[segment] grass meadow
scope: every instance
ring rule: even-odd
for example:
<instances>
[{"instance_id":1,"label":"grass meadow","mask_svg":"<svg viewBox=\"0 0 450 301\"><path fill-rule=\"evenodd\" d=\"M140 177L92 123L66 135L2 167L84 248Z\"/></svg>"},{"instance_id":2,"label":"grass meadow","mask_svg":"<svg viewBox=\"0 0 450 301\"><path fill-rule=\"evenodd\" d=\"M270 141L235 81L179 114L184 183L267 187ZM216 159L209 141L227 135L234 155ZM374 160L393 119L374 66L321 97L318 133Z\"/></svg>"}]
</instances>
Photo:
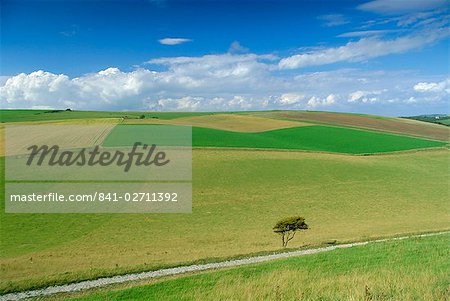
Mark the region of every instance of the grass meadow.
<instances>
[{"instance_id":1,"label":"grass meadow","mask_svg":"<svg viewBox=\"0 0 450 301\"><path fill-rule=\"evenodd\" d=\"M365 300L400 300L404 301L423 300L446 301L449 296L450 273L449 250L450 235L440 235L440 236L394 241L336 250L331 252L291 258L272 262L218 271L207 272L201 274L160 281L153 280L150 284L119 290L110 289L106 291L81 293L82 295L70 300L88 301L93 300L108 300L112 301L127 300L273 300L303 300L307 301L326 300L334 301Z\"/></svg>"},{"instance_id":2,"label":"grass meadow","mask_svg":"<svg viewBox=\"0 0 450 301\"><path fill-rule=\"evenodd\" d=\"M448 209L449 153L445 150L438 150L376 156L353 156L297 152L241 150L215 150L195 149L193 153L193 214L5 214L3 208L0 218L1 253L0 257L1 273L0 292L14 291L134 271L140 271L195 262L204 262L281 249L279 237L271 231L277 219L295 214L304 216L311 229L301 233L288 245L293 248L319 245L331 240L341 242L410 233L448 229Z\"/></svg>"}]
</instances>

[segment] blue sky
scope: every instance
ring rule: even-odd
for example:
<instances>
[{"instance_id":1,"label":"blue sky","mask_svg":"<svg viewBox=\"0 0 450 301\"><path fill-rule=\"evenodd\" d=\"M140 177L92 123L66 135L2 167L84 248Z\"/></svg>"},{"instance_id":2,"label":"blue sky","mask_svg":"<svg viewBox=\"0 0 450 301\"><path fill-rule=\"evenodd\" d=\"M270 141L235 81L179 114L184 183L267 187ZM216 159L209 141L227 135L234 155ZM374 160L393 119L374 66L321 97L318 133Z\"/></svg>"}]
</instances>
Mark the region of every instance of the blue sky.
<instances>
[{"instance_id":1,"label":"blue sky","mask_svg":"<svg viewBox=\"0 0 450 301\"><path fill-rule=\"evenodd\" d=\"M1 46L0 95L3 108L62 108L110 110L161 110L192 111L289 109L343 111L388 115L404 115L449 112L450 81L449 68L449 0L299 1L149 1L11 1L1 0Z\"/></svg>"}]
</instances>

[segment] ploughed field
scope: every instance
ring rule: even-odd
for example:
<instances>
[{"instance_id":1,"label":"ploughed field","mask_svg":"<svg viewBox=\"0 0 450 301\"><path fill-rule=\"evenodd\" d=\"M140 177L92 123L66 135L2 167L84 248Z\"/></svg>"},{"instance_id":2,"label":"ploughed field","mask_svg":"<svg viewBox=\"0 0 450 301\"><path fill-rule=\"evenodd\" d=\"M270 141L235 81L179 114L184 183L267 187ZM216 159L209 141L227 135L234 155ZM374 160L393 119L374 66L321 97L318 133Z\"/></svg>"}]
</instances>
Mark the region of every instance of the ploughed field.
<instances>
[{"instance_id":1,"label":"ploughed field","mask_svg":"<svg viewBox=\"0 0 450 301\"><path fill-rule=\"evenodd\" d=\"M36 120L55 120L51 123L65 124L96 123L98 119L119 122L109 133L100 135L104 146L127 145L137 139L145 139L146 123L193 125L193 187L193 214L4 214L4 195L2 190L0 221L0 292L8 292L129 272L142 271L195 262L215 261L241 255L280 250L280 238L272 232L273 225L281 218L296 214L304 216L311 229L303 232L290 242L290 247L315 246L331 240L340 242L411 233L449 229L448 214L449 151L444 147L446 142L346 127L325 125L269 118L257 113L225 114L137 113L124 120L122 112L78 112L42 113L35 115L36 111L12 111L4 118L2 110L2 121L13 122ZM381 152L385 155L355 156L351 154L371 154ZM425 149L421 151L390 153L391 151ZM4 169L3 156L0 167ZM3 172L0 183L4 183ZM111 128L102 122L104 128Z\"/></svg>"}]
</instances>

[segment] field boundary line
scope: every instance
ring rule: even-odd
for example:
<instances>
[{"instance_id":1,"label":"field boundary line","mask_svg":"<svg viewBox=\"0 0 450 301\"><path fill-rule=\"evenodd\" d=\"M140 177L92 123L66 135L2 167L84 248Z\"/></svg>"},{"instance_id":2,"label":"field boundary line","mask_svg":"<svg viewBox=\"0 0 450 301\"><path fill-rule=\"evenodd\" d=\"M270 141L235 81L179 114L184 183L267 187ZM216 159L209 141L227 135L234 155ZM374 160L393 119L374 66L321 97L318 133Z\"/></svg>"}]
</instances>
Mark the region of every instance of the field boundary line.
<instances>
[{"instance_id":1,"label":"field boundary line","mask_svg":"<svg viewBox=\"0 0 450 301\"><path fill-rule=\"evenodd\" d=\"M365 131L381 133L386 133L395 135L400 136L404 136L414 138L420 138L433 141L440 142L449 142L449 139L442 140L423 135L417 135L410 133L406 133L393 130L381 129L355 125L338 124L329 122L301 119L285 117L279 117L262 114L260 115L268 118L281 120L292 121L297 121L301 122L312 123L316 125L322 125L343 128L357 129ZM433 126L441 127L445 125L434 124L432 123L423 122L425 123L421 125L435 127ZM392 121L401 123L403 121L396 120L394 119L399 119L402 117L394 117ZM296 112L295 110L291 112ZM258 114L254 116L259 116Z\"/></svg>"},{"instance_id":2,"label":"field boundary line","mask_svg":"<svg viewBox=\"0 0 450 301\"><path fill-rule=\"evenodd\" d=\"M325 151L317 150L295 149L288 149L266 148L259 148L237 147L226 147L204 146L193 146L192 149L195 150L212 150L225 151L229 150L236 151L249 151L282 152L303 153L318 154L335 155L342 156L359 157L382 156L394 155L409 154L419 152L442 151L449 150L450 144L447 145L431 147L414 149L391 151L384 152L364 153L345 153Z\"/></svg>"},{"instance_id":3,"label":"field boundary line","mask_svg":"<svg viewBox=\"0 0 450 301\"><path fill-rule=\"evenodd\" d=\"M48 296L59 293L65 293L76 292L115 284L162 277L167 276L183 274L190 272L195 272L247 265L292 257L302 256L332 251L337 249L341 249L378 243L439 235L449 234L450 230L438 232L412 235L371 240L333 245L332 246L315 248L303 250L297 250L267 255L258 255L245 258L202 264L196 264L171 268L167 268L146 272L133 273L101 278L62 285L51 286L41 289L5 294L0 296L0 300L5 301L23 300L27 298Z\"/></svg>"}]
</instances>

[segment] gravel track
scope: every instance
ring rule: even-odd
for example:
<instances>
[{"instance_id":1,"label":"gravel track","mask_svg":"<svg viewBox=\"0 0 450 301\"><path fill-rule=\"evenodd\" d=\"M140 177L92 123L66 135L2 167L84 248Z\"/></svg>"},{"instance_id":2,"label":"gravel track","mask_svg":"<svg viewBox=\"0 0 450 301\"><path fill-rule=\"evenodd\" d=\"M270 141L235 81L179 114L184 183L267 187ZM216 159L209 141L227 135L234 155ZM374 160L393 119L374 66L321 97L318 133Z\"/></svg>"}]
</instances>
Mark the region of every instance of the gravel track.
<instances>
[{"instance_id":1,"label":"gravel track","mask_svg":"<svg viewBox=\"0 0 450 301\"><path fill-rule=\"evenodd\" d=\"M46 288L15 293L11 293L0 296L0 300L20 300L33 297L40 297L54 294L80 291L115 284L139 280L155 278L186 273L229 267L233 267L263 262L297 256L307 255L332 251L337 249L348 248L356 246L361 246L375 243L398 240L439 235L450 233L450 231L424 234L368 241L343 244L311 249L293 251L268 255L255 256L242 259L231 260L213 263L201 264L162 269L148 272L135 273L102 278L63 285L51 286Z\"/></svg>"}]
</instances>

